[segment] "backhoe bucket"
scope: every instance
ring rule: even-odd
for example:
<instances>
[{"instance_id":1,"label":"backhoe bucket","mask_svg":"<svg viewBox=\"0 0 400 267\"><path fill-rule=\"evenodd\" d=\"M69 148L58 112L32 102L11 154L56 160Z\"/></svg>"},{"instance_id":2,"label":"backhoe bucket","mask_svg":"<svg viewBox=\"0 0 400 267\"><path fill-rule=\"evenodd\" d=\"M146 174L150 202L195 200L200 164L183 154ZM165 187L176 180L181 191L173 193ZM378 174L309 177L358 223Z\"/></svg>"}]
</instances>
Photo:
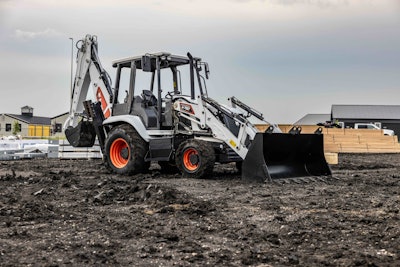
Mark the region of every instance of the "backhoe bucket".
<instances>
[{"instance_id":1,"label":"backhoe bucket","mask_svg":"<svg viewBox=\"0 0 400 267\"><path fill-rule=\"evenodd\" d=\"M95 141L96 135L94 127L92 123L87 121L80 121L76 127L69 126L65 131L65 134L68 141L73 147L91 147L94 145Z\"/></svg>"},{"instance_id":2,"label":"backhoe bucket","mask_svg":"<svg viewBox=\"0 0 400 267\"><path fill-rule=\"evenodd\" d=\"M307 177L324 176L331 176L331 171L325 159L323 144L323 134L297 134L275 133L257 133L249 148L247 155L242 164L242 179L249 181L266 182L278 179Z\"/></svg>"}]
</instances>

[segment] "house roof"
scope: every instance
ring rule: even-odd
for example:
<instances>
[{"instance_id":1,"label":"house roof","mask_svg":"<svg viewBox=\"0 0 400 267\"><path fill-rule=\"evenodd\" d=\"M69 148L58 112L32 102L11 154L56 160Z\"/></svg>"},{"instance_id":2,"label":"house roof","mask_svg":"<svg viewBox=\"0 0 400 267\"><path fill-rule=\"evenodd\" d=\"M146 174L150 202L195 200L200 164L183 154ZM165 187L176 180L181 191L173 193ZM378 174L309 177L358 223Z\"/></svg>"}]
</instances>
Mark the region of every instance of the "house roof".
<instances>
[{"instance_id":1,"label":"house roof","mask_svg":"<svg viewBox=\"0 0 400 267\"><path fill-rule=\"evenodd\" d=\"M51 118L51 119L55 119L63 116L69 114L69 112L65 112L65 113L60 114Z\"/></svg>"},{"instance_id":2,"label":"house roof","mask_svg":"<svg viewBox=\"0 0 400 267\"><path fill-rule=\"evenodd\" d=\"M329 114L307 114L302 118L293 124L296 125L316 125L319 123L324 123L331 120L331 115Z\"/></svg>"},{"instance_id":3,"label":"house roof","mask_svg":"<svg viewBox=\"0 0 400 267\"><path fill-rule=\"evenodd\" d=\"M400 105L332 105L332 111L331 109L332 118L336 119L396 119L400 119Z\"/></svg>"},{"instance_id":4,"label":"house roof","mask_svg":"<svg viewBox=\"0 0 400 267\"><path fill-rule=\"evenodd\" d=\"M21 107L21 109L34 109L30 106L26 105L26 106Z\"/></svg>"},{"instance_id":5,"label":"house roof","mask_svg":"<svg viewBox=\"0 0 400 267\"><path fill-rule=\"evenodd\" d=\"M3 114L5 115L20 121L30 124L47 125L51 125L51 118L46 117L32 116L21 115L13 114Z\"/></svg>"}]
</instances>

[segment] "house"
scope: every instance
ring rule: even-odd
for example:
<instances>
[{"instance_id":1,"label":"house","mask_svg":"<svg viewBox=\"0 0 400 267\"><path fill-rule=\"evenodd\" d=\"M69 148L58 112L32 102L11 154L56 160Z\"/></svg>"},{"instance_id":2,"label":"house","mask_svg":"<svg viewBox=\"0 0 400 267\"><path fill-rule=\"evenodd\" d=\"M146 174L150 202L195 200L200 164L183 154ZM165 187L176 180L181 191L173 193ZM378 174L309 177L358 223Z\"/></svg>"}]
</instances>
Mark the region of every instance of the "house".
<instances>
[{"instance_id":1,"label":"house","mask_svg":"<svg viewBox=\"0 0 400 267\"><path fill-rule=\"evenodd\" d=\"M0 136L7 136L11 135L15 133L25 137L31 137L36 138L47 137L51 135L51 119L47 117L33 116L33 108L29 106L25 106L21 108L21 114L10 114L8 113L0 114ZM16 125L20 131L16 131Z\"/></svg>"},{"instance_id":2,"label":"house","mask_svg":"<svg viewBox=\"0 0 400 267\"><path fill-rule=\"evenodd\" d=\"M327 121L337 122L343 128L353 128L355 123L372 123L383 129L393 129L396 135L400 135L400 105L336 105L332 105L330 114L308 114L293 124L296 125L316 125L319 123L323 123Z\"/></svg>"},{"instance_id":3,"label":"house","mask_svg":"<svg viewBox=\"0 0 400 267\"><path fill-rule=\"evenodd\" d=\"M355 123L372 123L383 129L390 129L394 130L395 134L398 135L400 134L400 105L332 105L331 112L331 121L338 121L343 127L348 128L353 128Z\"/></svg>"},{"instance_id":4,"label":"house","mask_svg":"<svg viewBox=\"0 0 400 267\"><path fill-rule=\"evenodd\" d=\"M65 112L65 113L59 115L51 118L52 132L54 137L64 137L63 126L69 115L69 112Z\"/></svg>"},{"instance_id":5,"label":"house","mask_svg":"<svg viewBox=\"0 0 400 267\"><path fill-rule=\"evenodd\" d=\"M331 114L308 114L302 118L294 123L294 125L316 125L319 123L324 123L331 120Z\"/></svg>"}]
</instances>

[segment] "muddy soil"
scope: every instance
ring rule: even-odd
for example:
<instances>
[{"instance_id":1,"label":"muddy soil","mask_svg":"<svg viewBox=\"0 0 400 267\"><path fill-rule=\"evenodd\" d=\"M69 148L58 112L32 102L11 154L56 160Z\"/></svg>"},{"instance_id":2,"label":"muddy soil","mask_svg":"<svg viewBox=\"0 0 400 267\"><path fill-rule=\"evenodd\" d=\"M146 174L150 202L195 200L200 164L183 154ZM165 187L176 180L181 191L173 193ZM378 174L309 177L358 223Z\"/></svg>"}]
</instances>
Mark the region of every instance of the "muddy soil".
<instances>
[{"instance_id":1,"label":"muddy soil","mask_svg":"<svg viewBox=\"0 0 400 267\"><path fill-rule=\"evenodd\" d=\"M331 166L336 179L311 183L269 184L248 184L241 181L234 165L220 165L215 167L215 174L207 179L186 179L177 174L162 174L157 164L153 164L150 173L128 177L112 174L107 171L100 160L70 160L40 159L0 162L0 266L9 266L186 266L400 266L400 154L384 155L347 155L339 155L339 165Z\"/></svg>"}]
</instances>

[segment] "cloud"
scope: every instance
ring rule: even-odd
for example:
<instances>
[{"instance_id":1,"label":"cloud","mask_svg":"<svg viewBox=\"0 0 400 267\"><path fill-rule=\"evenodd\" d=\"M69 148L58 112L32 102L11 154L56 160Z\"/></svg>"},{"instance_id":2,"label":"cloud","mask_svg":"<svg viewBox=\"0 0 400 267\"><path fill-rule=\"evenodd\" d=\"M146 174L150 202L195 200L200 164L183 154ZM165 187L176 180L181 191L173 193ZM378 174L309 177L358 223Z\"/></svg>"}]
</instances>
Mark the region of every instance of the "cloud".
<instances>
[{"instance_id":1,"label":"cloud","mask_svg":"<svg viewBox=\"0 0 400 267\"><path fill-rule=\"evenodd\" d=\"M377 1L371 0L265 0L270 4L289 7L316 7L320 9L346 8L360 9L369 8L376 12L383 7L384 10L388 8L388 7L397 11L400 6L398 0L381 0ZM241 1L245 2L246 0L230 0L233 1ZM254 0L247 0L249 2ZM259 0L257 1L263 1Z\"/></svg>"},{"instance_id":2,"label":"cloud","mask_svg":"<svg viewBox=\"0 0 400 267\"><path fill-rule=\"evenodd\" d=\"M5 91L5 97L0 98L0 111L11 112L13 108L28 104L35 107L36 111L55 115L68 109L70 77L71 42L68 38L73 37L75 41L89 33L98 35L100 59L111 76L115 78L115 69L110 67L113 59L155 51L169 51L176 54L184 54L188 51L210 63L212 75L207 83L211 97L223 102L232 94L267 115L268 119L275 122L292 122L309 112L320 112L315 108L326 107L320 111L329 113L330 104L347 102L360 103L360 95L369 97L371 103L393 103L400 82L399 71L400 67L399 0L176 0L97 0L94 6L92 1L72 0L0 0L0 71L3 75L0 84ZM392 94L382 93L383 89L391 90ZM20 99L16 103L9 99ZM25 87L28 79L30 88ZM19 78L22 71L24 79ZM282 100L286 105L282 109Z\"/></svg>"},{"instance_id":3,"label":"cloud","mask_svg":"<svg viewBox=\"0 0 400 267\"><path fill-rule=\"evenodd\" d=\"M347 0L273 0L274 3L284 5L293 5L298 4L315 6L322 7L344 6L348 6L349 5L349 1Z\"/></svg>"},{"instance_id":4,"label":"cloud","mask_svg":"<svg viewBox=\"0 0 400 267\"><path fill-rule=\"evenodd\" d=\"M348 6L349 4L349 0L230 0L228 1L239 3L244 3L257 2L267 4L271 4L287 6L296 5L304 5L315 6L325 8L323 7L344 6ZM360 0L363 1L367 1L365 0ZM357 0L353 0L351 1L355 1Z\"/></svg>"},{"instance_id":5,"label":"cloud","mask_svg":"<svg viewBox=\"0 0 400 267\"><path fill-rule=\"evenodd\" d=\"M63 36L65 35L53 29L49 28L46 29L42 31L26 31L18 29L15 30L15 36L17 39L26 40L41 38L50 38Z\"/></svg>"},{"instance_id":6,"label":"cloud","mask_svg":"<svg viewBox=\"0 0 400 267\"><path fill-rule=\"evenodd\" d=\"M0 8L3 4L4 5L12 2L12 0L0 0Z\"/></svg>"}]
</instances>

